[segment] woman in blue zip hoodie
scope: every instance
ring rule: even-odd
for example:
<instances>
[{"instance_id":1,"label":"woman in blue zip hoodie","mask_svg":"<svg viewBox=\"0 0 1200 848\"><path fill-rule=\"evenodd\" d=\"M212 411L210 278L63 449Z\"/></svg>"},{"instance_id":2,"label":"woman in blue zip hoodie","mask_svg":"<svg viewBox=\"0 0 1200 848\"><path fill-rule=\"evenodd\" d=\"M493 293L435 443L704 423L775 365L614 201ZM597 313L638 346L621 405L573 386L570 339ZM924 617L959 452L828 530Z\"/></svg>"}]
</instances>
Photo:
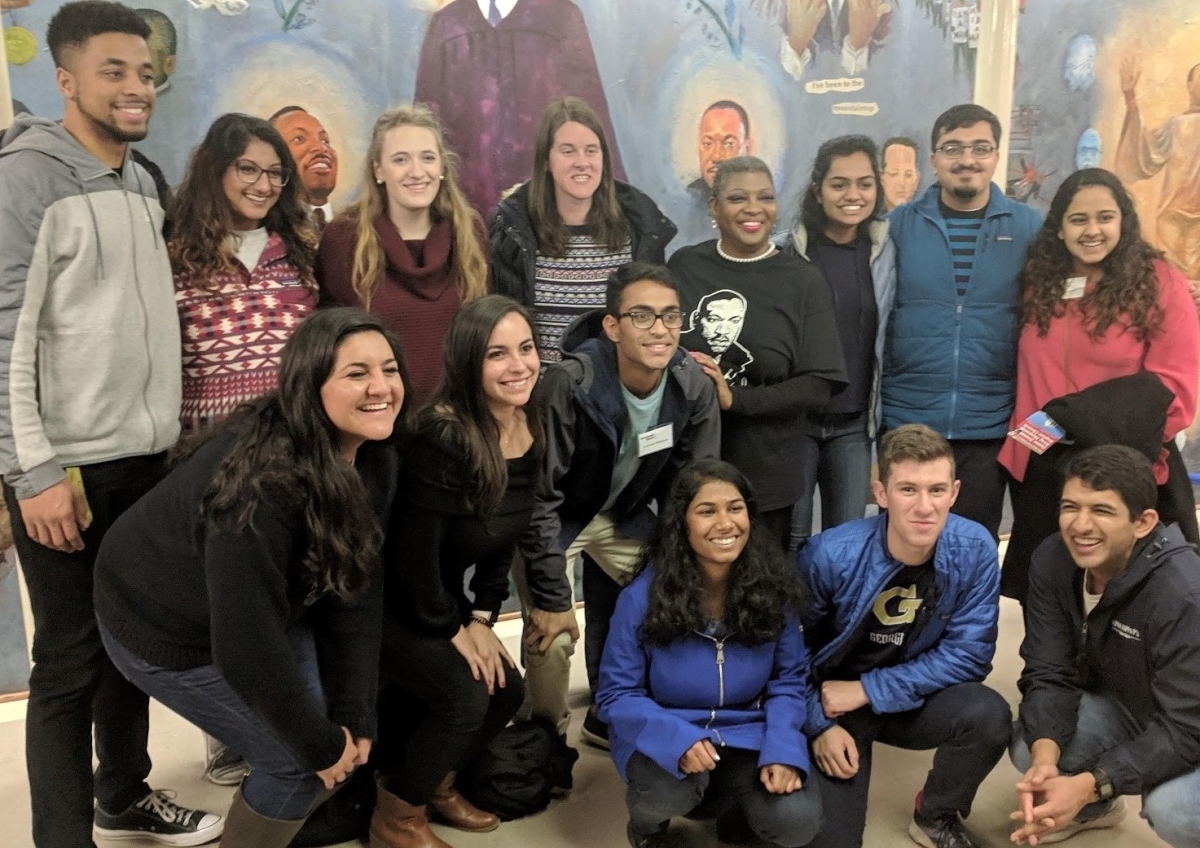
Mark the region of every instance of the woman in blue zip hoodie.
<instances>
[{"instance_id":1,"label":"woman in blue zip hoodie","mask_svg":"<svg viewBox=\"0 0 1200 848\"><path fill-rule=\"evenodd\" d=\"M612 757L627 785L628 837L632 848L653 847L673 816L688 814L701 804L718 814L718 835L725 841L746 835L747 824L762 839L784 846L802 846L813 840L820 826L820 799L807 783L809 764L807 743L801 729L805 713L804 694L809 664L799 620L804 598L801 582L762 527L748 480L733 465L716 460L698 460L684 469L671 489L636 577L620 595L604 651L596 700L601 720L608 723Z\"/></svg>"}]
</instances>

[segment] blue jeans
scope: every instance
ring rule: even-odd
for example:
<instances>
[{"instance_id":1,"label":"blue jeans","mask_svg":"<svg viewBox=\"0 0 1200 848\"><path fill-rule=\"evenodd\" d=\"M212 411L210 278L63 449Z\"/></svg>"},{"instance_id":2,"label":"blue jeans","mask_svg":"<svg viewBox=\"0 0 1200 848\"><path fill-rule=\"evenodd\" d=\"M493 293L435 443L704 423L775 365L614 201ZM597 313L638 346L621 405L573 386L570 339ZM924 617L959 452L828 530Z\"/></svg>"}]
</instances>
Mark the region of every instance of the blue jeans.
<instances>
[{"instance_id":1,"label":"blue jeans","mask_svg":"<svg viewBox=\"0 0 1200 848\"><path fill-rule=\"evenodd\" d=\"M871 468L872 446L868 434L868 420L866 412L843 414L810 414L806 416L802 440L801 493L793 512L790 551L803 547L812 532L815 487L820 487L822 529L829 529L852 520L863 518L871 491Z\"/></svg>"},{"instance_id":2,"label":"blue jeans","mask_svg":"<svg viewBox=\"0 0 1200 848\"><path fill-rule=\"evenodd\" d=\"M115 666L129 681L168 708L242 755L252 768L241 788L244 801L256 813L272 819L299 820L308 816L314 803L324 791L324 784L276 735L274 730L233 689L214 664L186 670L171 670L150 665L127 650L101 625L100 632L103 643ZM295 659L309 686L309 694L325 705L312 630L297 626L290 633Z\"/></svg>"},{"instance_id":3,"label":"blue jeans","mask_svg":"<svg viewBox=\"0 0 1200 848\"><path fill-rule=\"evenodd\" d=\"M1060 771L1067 774L1076 774L1091 766L1095 758L1105 751L1136 737L1139 732L1138 725L1124 707L1113 698L1099 694L1084 692L1080 703L1075 732L1071 742L1061 754L1059 765ZM1142 813L1158 836L1174 848L1200 848L1200 768L1166 781L1144 793ZM1016 721L1009 755L1015 767L1023 773L1031 767L1032 759L1021 722Z\"/></svg>"}]
</instances>

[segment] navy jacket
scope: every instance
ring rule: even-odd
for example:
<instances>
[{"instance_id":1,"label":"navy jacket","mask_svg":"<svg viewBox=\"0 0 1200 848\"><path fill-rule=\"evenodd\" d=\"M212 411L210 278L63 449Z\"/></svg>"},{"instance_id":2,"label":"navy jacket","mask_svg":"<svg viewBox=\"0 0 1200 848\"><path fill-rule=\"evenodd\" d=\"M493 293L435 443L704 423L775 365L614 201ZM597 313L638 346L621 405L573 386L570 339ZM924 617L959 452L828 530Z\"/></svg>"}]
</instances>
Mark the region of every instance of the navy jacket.
<instances>
[{"instance_id":1,"label":"navy jacket","mask_svg":"<svg viewBox=\"0 0 1200 848\"><path fill-rule=\"evenodd\" d=\"M951 514L938 540L933 560L936 598L921 606L918 616L921 623L907 647L902 664L863 673L861 680L874 712L881 714L903 712L921 707L927 696L956 684L982 681L990 671L998 632L999 566L996 544L984 527L973 521ZM825 716L820 697L819 669L840 661L883 588L905 566L893 558L886 547L887 513L838 526L813 536L798 555L798 566L813 595L804 622L814 673L809 677L806 734L813 739L837 722Z\"/></svg>"},{"instance_id":2,"label":"navy jacket","mask_svg":"<svg viewBox=\"0 0 1200 848\"><path fill-rule=\"evenodd\" d=\"M883 357L882 396L882 425L887 429L914 422L928 425L949 439L989 439L1005 437L1014 401L1019 308L1019 276L1028 250L1042 223L1035 210L1009 198L994 183L977 244L973 271L963 297L958 297L949 237L939 206L940 184L935 183L919 198L890 212L889 233L896 247L897 278L893 311L887 326Z\"/></svg>"},{"instance_id":3,"label":"navy jacket","mask_svg":"<svg viewBox=\"0 0 1200 848\"><path fill-rule=\"evenodd\" d=\"M808 659L799 620L792 615L777 641L751 647L738 642L734 634L721 641L696 633L663 647L644 643L638 635L648 607L653 568L643 571L619 596L605 646L596 698L600 719L608 724L612 757L624 779L628 760L636 750L681 780L678 761L695 742L708 738L714 745L759 751L759 768L771 764L791 765L807 776L809 769L808 746L802 730Z\"/></svg>"}]
</instances>

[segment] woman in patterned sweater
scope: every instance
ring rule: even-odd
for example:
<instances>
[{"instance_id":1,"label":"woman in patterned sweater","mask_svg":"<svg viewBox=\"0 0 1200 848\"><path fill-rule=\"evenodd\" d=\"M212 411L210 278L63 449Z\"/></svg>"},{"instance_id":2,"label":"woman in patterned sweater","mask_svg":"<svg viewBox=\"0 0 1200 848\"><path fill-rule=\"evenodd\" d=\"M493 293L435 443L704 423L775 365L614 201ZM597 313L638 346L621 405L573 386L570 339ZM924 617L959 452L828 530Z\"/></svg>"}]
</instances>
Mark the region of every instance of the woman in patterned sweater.
<instances>
[{"instance_id":1,"label":"woman in patterned sweater","mask_svg":"<svg viewBox=\"0 0 1200 848\"><path fill-rule=\"evenodd\" d=\"M215 423L239 406L275 389L282 346L317 303L314 270L315 239L299 198L294 163L284 140L268 122L247 115L232 113L218 117L192 156L187 173L171 204L169 247L182 334L183 394L181 418L185 434Z\"/></svg>"}]
</instances>

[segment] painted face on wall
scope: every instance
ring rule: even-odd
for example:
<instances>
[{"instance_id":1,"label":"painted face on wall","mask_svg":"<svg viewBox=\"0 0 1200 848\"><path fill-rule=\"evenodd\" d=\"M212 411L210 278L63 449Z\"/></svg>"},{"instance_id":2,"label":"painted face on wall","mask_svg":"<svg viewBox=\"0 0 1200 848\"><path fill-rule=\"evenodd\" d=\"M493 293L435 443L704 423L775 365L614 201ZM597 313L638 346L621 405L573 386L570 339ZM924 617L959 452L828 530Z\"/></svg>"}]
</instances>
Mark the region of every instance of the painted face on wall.
<instances>
[{"instance_id":1,"label":"painted face on wall","mask_svg":"<svg viewBox=\"0 0 1200 848\"><path fill-rule=\"evenodd\" d=\"M318 119L309 113L299 110L294 110L279 116L273 123L288 145L296 164L298 175L308 203L313 206L324 206L336 186L338 173L338 155L331 143L329 135Z\"/></svg>"},{"instance_id":2,"label":"painted face on wall","mask_svg":"<svg viewBox=\"0 0 1200 848\"><path fill-rule=\"evenodd\" d=\"M1075 156L1075 169L1094 168L1100 167L1102 150L1102 142L1099 134L1094 128L1088 128L1081 135L1078 141Z\"/></svg>"},{"instance_id":3,"label":"painted face on wall","mask_svg":"<svg viewBox=\"0 0 1200 848\"><path fill-rule=\"evenodd\" d=\"M731 108L710 108L703 115L700 123L698 148L700 171L705 183L711 188L718 166L727 159L751 154L751 147L747 129L739 112Z\"/></svg>"},{"instance_id":4,"label":"painted face on wall","mask_svg":"<svg viewBox=\"0 0 1200 848\"><path fill-rule=\"evenodd\" d=\"M915 195L920 179L916 150L905 144L893 143L884 149L881 183L884 192L886 208L889 211L897 206L911 201Z\"/></svg>"},{"instance_id":5,"label":"painted face on wall","mask_svg":"<svg viewBox=\"0 0 1200 848\"><path fill-rule=\"evenodd\" d=\"M1097 52L1096 44L1089 35L1081 33L1074 36L1068 45L1064 66L1063 76L1068 88L1073 91L1087 91L1092 85L1095 78L1094 69Z\"/></svg>"},{"instance_id":6,"label":"painted face on wall","mask_svg":"<svg viewBox=\"0 0 1200 848\"><path fill-rule=\"evenodd\" d=\"M177 57L177 32L171 19L160 11L149 9L136 9L150 27L151 32L148 42L152 55L155 78L154 82L157 92L165 90L170 77L175 72Z\"/></svg>"}]
</instances>

